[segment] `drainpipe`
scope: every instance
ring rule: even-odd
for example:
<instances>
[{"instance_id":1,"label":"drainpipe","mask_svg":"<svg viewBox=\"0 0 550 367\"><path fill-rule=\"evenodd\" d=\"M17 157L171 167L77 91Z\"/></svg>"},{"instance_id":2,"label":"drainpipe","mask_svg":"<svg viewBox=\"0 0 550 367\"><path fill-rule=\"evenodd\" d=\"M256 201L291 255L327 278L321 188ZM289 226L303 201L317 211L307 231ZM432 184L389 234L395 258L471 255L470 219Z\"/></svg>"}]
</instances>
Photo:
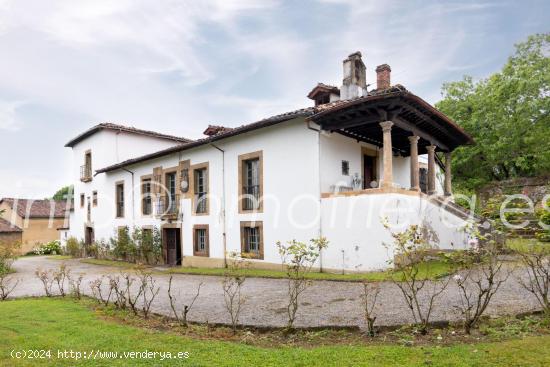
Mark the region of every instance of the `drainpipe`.
<instances>
[{"instance_id":1,"label":"drainpipe","mask_svg":"<svg viewBox=\"0 0 550 367\"><path fill-rule=\"evenodd\" d=\"M132 180L132 228L135 227L135 199L134 180L134 172L129 170L125 168L122 168L122 170L127 172L131 174Z\"/></svg>"},{"instance_id":2,"label":"drainpipe","mask_svg":"<svg viewBox=\"0 0 550 367\"><path fill-rule=\"evenodd\" d=\"M318 233L320 239L323 235L322 228L322 212L321 214L322 206L322 199L321 195L322 191L321 182L321 141L320 141L322 129L318 129L311 126L311 121L307 121L307 128L313 131L317 132L318 158L318 173L319 195L319 207L320 211L319 224L319 228ZM323 254L321 249L319 252L319 262L320 272L323 272Z\"/></svg>"},{"instance_id":3,"label":"drainpipe","mask_svg":"<svg viewBox=\"0 0 550 367\"><path fill-rule=\"evenodd\" d=\"M224 263L224 267L227 268L227 244L226 227L227 229L226 222L226 216L225 203L226 199L225 166L225 151L214 144L212 142L210 145L222 153L222 209L221 207L223 219L223 250L224 254L223 257Z\"/></svg>"}]
</instances>

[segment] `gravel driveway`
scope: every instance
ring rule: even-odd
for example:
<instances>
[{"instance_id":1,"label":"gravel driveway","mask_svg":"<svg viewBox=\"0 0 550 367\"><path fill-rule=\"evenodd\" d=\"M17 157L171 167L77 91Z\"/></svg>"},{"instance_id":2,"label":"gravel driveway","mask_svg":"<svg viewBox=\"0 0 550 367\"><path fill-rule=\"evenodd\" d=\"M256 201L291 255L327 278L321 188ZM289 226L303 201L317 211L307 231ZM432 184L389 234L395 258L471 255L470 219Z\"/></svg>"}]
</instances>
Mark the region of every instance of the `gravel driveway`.
<instances>
[{"instance_id":1,"label":"gravel driveway","mask_svg":"<svg viewBox=\"0 0 550 367\"><path fill-rule=\"evenodd\" d=\"M363 327L363 316L361 302L362 287L361 283L325 281L315 281L303 294L295 326L301 327L354 326ZM286 309L285 305L287 286L286 280L254 278L248 278L244 285L243 292L247 299L240 318L241 323L253 326L270 326L280 327L286 325ZM175 294L180 293L186 301L193 297L199 283L203 283L199 297L189 315L189 321L217 323L229 323L229 318L224 307L221 277L176 274L174 278L173 289ZM17 260L13 265L17 272L13 276L21 280L12 297L37 296L45 295L42 284L36 277L34 273L36 269L55 269L64 261L74 274L84 273L83 292L91 296L89 281L105 274L120 273L119 268L81 263L77 260L54 260L47 257L25 257ZM520 286L515 277L511 276L498 292L488 309L488 313L492 315L513 314L537 310L538 306L534 297ZM411 323L413 320L398 288L393 284L385 282L381 284L376 324L385 326ZM452 280L449 288L442 294L433 312L432 321L456 320L459 316L453 306L459 303L458 294ZM153 312L166 315L172 314L167 294L169 276L161 274L154 276L161 290L152 307ZM515 270L520 275L522 270Z\"/></svg>"}]
</instances>

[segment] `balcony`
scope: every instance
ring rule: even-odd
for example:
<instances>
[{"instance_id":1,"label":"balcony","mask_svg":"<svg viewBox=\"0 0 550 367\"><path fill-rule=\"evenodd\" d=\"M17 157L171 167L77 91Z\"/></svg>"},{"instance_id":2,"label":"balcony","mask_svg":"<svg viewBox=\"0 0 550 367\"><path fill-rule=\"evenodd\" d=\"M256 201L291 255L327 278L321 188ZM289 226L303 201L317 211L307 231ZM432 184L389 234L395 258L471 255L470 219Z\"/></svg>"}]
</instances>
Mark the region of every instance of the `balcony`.
<instances>
[{"instance_id":1,"label":"balcony","mask_svg":"<svg viewBox=\"0 0 550 367\"><path fill-rule=\"evenodd\" d=\"M164 195L166 196L161 196L157 198L156 207L156 214L162 217L170 217L175 218L179 213L179 195Z\"/></svg>"},{"instance_id":2,"label":"balcony","mask_svg":"<svg viewBox=\"0 0 550 367\"><path fill-rule=\"evenodd\" d=\"M92 181L92 169L90 165L82 165L80 168L80 180L83 182L88 182Z\"/></svg>"}]
</instances>

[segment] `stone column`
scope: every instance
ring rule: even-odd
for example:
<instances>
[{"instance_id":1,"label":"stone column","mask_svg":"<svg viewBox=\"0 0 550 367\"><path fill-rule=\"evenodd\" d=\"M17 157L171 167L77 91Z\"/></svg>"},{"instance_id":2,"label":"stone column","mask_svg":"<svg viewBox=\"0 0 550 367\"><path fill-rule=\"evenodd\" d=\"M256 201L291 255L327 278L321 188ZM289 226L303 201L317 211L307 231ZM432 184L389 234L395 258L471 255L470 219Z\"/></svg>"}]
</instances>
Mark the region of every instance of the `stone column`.
<instances>
[{"instance_id":1,"label":"stone column","mask_svg":"<svg viewBox=\"0 0 550 367\"><path fill-rule=\"evenodd\" d=\"M410 180L411 190L416 191L420 191L419 180L419 169L418 150L418 146L419 136L409 136L408 138L410 142Z\"/></svg>"},{"instance_id":2,"label":"stone column","mask_svg":"<svg viewBox=\"0 0 550 367\"><path fill-rule=\"evenodd\" d=\"M445 173L444 188L444 192L445 196L449 196L452 195L451 171L451 152L446 152L445 155Z\"/></svg>"},{"instance_id":3,"label":"stone column","mask_svg":"<svg viewBox=\"0 0 550 367\"><path fill-rule=\"evenodd\" d=\"M436 147L437 146L431 145L426 147L426 148L428 152L428 187L427 191L428 195L431 195L436 193L435 186L436 179L435 170L435 151Z\"/></svg>"},{"instance_id":4,"label":"stone column","mask_svg":"<svg viewBox=\"0 0 550 367\"><path fill-rule=\"evenodd\" d=\"M379 123L383 131L383 176L382 188L389 188L393 186L393 165L392 161L393 157L392 144L391 129L394 123L390 121L386 121Z\"/></svg>"}]
</instances>

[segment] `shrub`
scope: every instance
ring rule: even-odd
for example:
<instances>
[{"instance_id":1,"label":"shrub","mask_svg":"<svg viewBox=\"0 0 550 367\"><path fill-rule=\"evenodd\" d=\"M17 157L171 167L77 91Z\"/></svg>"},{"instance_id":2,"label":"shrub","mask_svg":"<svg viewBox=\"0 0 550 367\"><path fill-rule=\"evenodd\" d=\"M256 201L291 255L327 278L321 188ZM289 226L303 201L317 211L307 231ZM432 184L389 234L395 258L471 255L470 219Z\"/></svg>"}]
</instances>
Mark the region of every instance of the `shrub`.
<instances>
[{"instance_id":1,"label":"shrub","mask_svg":"<svg viewBox=\"0 0 550 367\"><path fill-rule=\"evenodd\" d=\"M304 243L293 240L284 245L278 242L277 247L282 260L283 265L286 266L286 270L288 279L288 294L287 315L288 317L287 330L292 330L299 305L299 299L301 295L311 283L306 277L310 273L313 266L319 257L320 251L328 246L328 241L323 237L316 239L312 239L309 244Z\"/></svg>"},{"instance_id":2,"label":"shrub","mask_svg":"<svg viewBox=\"0 0 550 367\"><path fill-rule=\"evenodd\" d=\"M82 248L78 240L74 237L70 237L67 241L65 250L67 254L73 257L77 258L82 256Z\"/></svg>"},{"instance_id":3,"label":"shrub","mask_svg":"<svg viewBox=\"0 0 550 367\"><path fill-rule=\"evenodd\" d=\"M550 227L550 211L545 209L549 207L550 207L550 199L546 204L546 208L542 208L538 210L537 210L536 214L538 219L539 219L539 223L540 223L548 228ZM536 233L536 237L539 241L546 242L550 242L550 229L546 229L546 231L543 227L541 230Z\"/></svg>"},{"instance_id":4,"label":"shrub","mask_svg":"<svg viewBox=\"0 0 550 367\"><path fill-rule=\"evenodd\" d=\"M511 272L510 268L503 268L503 263L499 259L499 246L495 239L499 236L498 232L482 235L477 225L470 223L465 229L470 239L471 247L463 251L456 251L449 255L449 259L462 271L458 274L454 275L453 279L456 283L461 303L455 307L462 315L465 334L470 334L472 328L477 325L490 303L493 297L499 289L507 280Z\"/></svg>"},{"instance_id":5,"label":"shrub","mask_svg":"<svg viewBox=\"0 0 550 367\"><path fill-rule=\"evenodd\" d=\"M388 250L393 250L393 259L387 262L393 264L391 280L400 290L406 304L419 328L420 334L427 335L430 319L434 306L434 302L443 292L447 287L449 281L441 279L431 280L421 277L421 268L430 265L433 258L437 251L436 243L438 239L435 233L427 224L419 225L413 224L401 232L390 232L394 240L392 247L388 246ZM389 231L390 227L388 223L383 224Z\"/></svg>"},{"instance_id":6,"label":"shrub","mask_svg":"<svg viewBox=\"0 0 550 367\"><path fill-rule=\"evenodd\" d=\"M61 254L62 252L60 242L61 241L56 240L40 245L40 246L33 250L34 254L39 255L52 255Z\"/></svg>"}]
</instances>

